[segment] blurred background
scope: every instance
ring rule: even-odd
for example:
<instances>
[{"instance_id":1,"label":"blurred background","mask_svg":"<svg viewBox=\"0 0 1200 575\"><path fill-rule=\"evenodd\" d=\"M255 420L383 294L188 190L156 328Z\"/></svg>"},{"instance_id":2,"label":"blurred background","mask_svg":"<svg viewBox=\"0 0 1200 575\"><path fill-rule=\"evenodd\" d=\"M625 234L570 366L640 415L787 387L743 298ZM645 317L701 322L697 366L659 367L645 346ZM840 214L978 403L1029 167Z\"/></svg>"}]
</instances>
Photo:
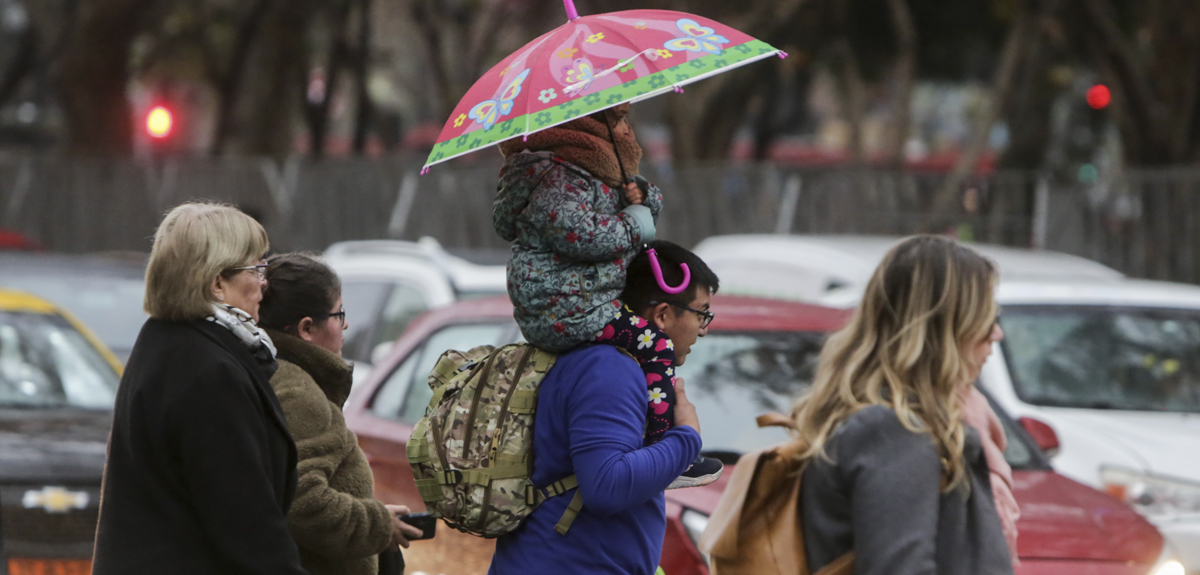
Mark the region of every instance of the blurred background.
<instances>
[{"instance_id":1,"label":"blurred background","mask_svg":"<svg viewBox=\"0 0 1200 575\"><path fill-rule=\"evenodd\" d=\"M662 234L687 246L713 234L756 232L900 234L929 230L992 243L1055 249L1096 259L1133 276L1200 282L1199 209L1192 197L1200 177L1200 4L1187 0L675 0L579 0L581 14L640 8L680 9L722 21L789 52L790 57L747 67L634 106L633 121L648 155L642 170L668 193ZM0 225L8 239L57 251L147 250L154 226L167 208L194 197L233 202L265 223L277 249L319 249L345 239L434 237L449 247L503 247L489 225L499 153L485 151L417 175L449 112L477 77L514 49L565 21L561 1L550 0L0 0Z\"/></svg>"},{"instance_id":2,"label":"blurred background","mask_svg":"<svg viewBox=\"0 0 1200 575\"><path fill-rule=\"evenodd\" d=\"M1018 575L1199 575L1200 562L1200 285L1200 261L1200 2L1190 0L576 0L581 15L651 7L689 12L724 23L787 52L634 105L631 120L646 152L640 170L665 192L658 236L695 249L723 277L714 334L698 344L688 366L710 445L727 462L772 440L750 424L763 409L781 410L810 383L823 339L856 304L870 273L898 235L938 232L969 241L1001 267L1005 338L978 381L1006 426L1022 515ZM0 575L89 574L105 450L119 377L143 322L143 275L154 229L169 208L196 198L232 203L265 224L274 251L318 250L341 277L347 322L345 357L354 361L355 391L344 413L371 460L379 498L422 508L403 447L431 396L425 379L441 351L517 340L506 297L507 245L493 231L491 213L501 156L490 148L420 171L451 112L477 78L525 43L566 22L562 0L0 0ZM705 490L672 491L662 565L670 575L706 575L705 559L696 544L724 482ZM491 558L490 543L444 529L437 538L406 551L411 573L481 574Z\"/></svg>"}]
</instances>

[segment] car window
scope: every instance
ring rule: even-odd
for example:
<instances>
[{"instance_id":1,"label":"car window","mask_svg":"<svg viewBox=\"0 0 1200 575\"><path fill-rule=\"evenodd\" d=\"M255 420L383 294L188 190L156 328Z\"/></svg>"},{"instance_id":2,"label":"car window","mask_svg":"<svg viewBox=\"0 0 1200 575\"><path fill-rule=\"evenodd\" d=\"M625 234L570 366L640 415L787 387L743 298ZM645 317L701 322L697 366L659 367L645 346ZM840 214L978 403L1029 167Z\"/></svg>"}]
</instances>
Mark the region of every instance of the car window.
<instances>
[{"instance_id":1,"label":"car window","mask_svg":"<svg viewBox=\"0 0 1200 575\"><path fill-rule=\"evenodd\" d=\"M1016 391L1024 401L1037 405L1085 408L1200 413L1200 312L1179 310L1093 307L1007 306L1001 324L1006 334L1002 344Z\"/></svg>"},{"instance_id":2,"label":"car window","mask_svg":"<svg viewBox=\"0 0 1200 575\"><path fill-rule=\"evenodd\" d=\"M370 337L383 300L391 284L385 281L343 280L342 291L343 305L346 311L346 321L348 328L344 334L344 354L349 359L362 362L370 362Z\"/></svg>"},{"instance_id":3,"label":"car window","mask_svg":"<svg viewBox=\"0 0 1200 575\"><path fill-rule=\"evenodd\" d=\"M769 412L788 414L795 399L809 390L815 376L824 335L816 332L787 332L731 333L710 332L706 337L697 340L684 364L678 367L678 375L685 379L689 398L696 407L702 426L705 453L726 453L735 456L788 440L790 435L782 428L757 428L756 417ZM1005 458L1014 469L1034 468L1039 464L1027 445L1021 440L1012 420L1000 413L1008 438Z\"/></svg>"},{"instance_id":4,"label":"car window","mask_svg":"<svg viewBox=\"0 0 1200 575\"><path fill-rule=\"evenodd\" d=\"M491 324L466 324L449 326L435 333L399 364L381 385L372 402L371 409L376 415L414 425L423 415L433 394L427 382L429 374L440 356L448 349L466 350L481 345L497 345L509 327L504 324L495 323Z\"/></svg>"},{"instance_id":5,"label":"car window","mask_svg":"<svg viewBox=\"0 0 1200 575\"><path fill-rule=\"evenodd\" d=\"M429 309L428 303L423 293L414 286L402 283L397 283L392 286L375 328L371 346L372 363L382 358L395 340L399 337L414 319Z\"/></svg>"},{"instance_id":6,"label":"car window","mask_svg":"<svg viewBox=\"0 0 1200 575\"><path fill-rule=\"evenodd\" d=\"M786 440L788 436L782 428L758 428L755 421L758 416L768 412L789 413L792 401L811 386L825 334L814 332L709 333L706 337L697 340L683 365L678 367L677 374L685 379L689 398L696 407L702 426L705 452L725 452L738 455Z\"/></svg>"},{"instance_id":7,"label":"car window","mask_svg":"<svg viewBox=\"0 0 1200 575\"><path fill-rule=\"evenodd\" d=\"M0 286L25 291L52 302L71 313L84 324L115 353L122 357L127 357L142 326L148 318L143 309L144 283L142 279L125 277L33 275L6 273L0 281Z\"/></svg>"},{"instance_id":8,"label":"car window","mask_svg":"<svg viewBox=\"0 0 1200 575\"><path fill-rule=\"evenodd\" d=\"M56 315L0 311L0 405L28 407L78 407L110 410L114 402L119 376L113 368L86 338L63 317Z\"/></svg>"}]
</instances>

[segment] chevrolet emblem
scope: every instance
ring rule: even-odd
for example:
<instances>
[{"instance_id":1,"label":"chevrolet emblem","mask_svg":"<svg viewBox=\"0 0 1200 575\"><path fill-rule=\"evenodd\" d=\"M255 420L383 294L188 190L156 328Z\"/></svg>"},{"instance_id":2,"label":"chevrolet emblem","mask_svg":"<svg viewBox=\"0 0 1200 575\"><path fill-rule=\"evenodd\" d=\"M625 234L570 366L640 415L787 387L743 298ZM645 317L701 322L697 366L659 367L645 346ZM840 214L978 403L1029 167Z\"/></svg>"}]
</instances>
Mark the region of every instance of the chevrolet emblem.
<instances>
[{"instance_id":1,"label":"chevrolet emblem","mask_svg":"<svg viewBox=\"0 0 1200 575\"><path fill-rule=\"evenodd\" d=\"M65 513L71 509L85 509L89 501L88 493L81 491L69 491L62 487L45 486L41 491L26 491L23 497L23 504L25 508L30 509L40 507L49 513Z\"/></svg>"}]
</instances>

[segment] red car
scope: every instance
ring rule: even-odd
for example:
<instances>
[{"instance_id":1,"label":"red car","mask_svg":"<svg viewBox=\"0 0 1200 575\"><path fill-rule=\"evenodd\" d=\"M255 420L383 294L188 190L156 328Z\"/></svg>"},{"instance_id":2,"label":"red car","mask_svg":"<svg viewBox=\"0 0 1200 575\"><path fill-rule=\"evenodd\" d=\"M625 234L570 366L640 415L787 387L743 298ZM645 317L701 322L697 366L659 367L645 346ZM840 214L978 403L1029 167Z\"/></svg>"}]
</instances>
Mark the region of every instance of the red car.
<instances>
[{"instance_id":1,"label":"red car","mask_svg":"<svg viewBox=\"0 0 1200 575\"><path fill-rule=\"evenodd\" d=\"M732 465L742 453L785 440L783 430L756 428L755 417L766 412L787 412L793 398L811 382L825 334L839 327L848 317L845 311L770 300L716 296L711 306L717 317L705 338L699 340L679 372L688 382L689 397L696 406L702 423L705 453ZM1001 413L1011 440L1006 456L1014 469L1015 495L1021 509L1018 575L1149 575L1166 559L1162 535L1141 516L1116 499L1054 473L1043 454L1025 432ZM423 510L404 451L413 426L423 415L432 393L425 380L438 356L447 349L467 349L476 345L510 343L520 338L508 299L500 297L458 303L426 314L411 325L388 356L354 392L344 409L349 427L356 433L374 472L377 498ZM667 492L668 524L661 563L667 575L707 575L706 560L695 545L727 482L723 479L709 486ZM485 574L494 543L443 527L434 540L417 542L405 553L409 571L461 575Z\"/></svg>"}]
</instances>

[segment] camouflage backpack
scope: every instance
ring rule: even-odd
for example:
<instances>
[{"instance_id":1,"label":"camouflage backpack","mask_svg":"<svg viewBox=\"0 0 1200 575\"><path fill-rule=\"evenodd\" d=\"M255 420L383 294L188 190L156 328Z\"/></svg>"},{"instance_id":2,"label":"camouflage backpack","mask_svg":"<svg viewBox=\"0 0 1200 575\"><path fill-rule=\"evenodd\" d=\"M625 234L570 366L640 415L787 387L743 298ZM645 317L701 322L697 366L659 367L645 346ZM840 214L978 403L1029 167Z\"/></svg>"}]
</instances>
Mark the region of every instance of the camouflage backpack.
<instances>
[{"instance_id":1,"label":"camouflage backpack","mask_svg":"<svg viewBox=\"0 0 1200 575\"><path fill-rule=\"evenodd\" d=\"M429 510L455 529L491 539L515 530L540 502L578 486L574 474L540 490L531 483L533 435L539 385L557 357L527 344L514 344L495 348L483 345L464 352L450 349L439 358L428 380L434 394L424 417L416 425L406 448L419 493ZM578 490L555 529L564 535L583 504Z\"/></svg>"}]
</instances>

